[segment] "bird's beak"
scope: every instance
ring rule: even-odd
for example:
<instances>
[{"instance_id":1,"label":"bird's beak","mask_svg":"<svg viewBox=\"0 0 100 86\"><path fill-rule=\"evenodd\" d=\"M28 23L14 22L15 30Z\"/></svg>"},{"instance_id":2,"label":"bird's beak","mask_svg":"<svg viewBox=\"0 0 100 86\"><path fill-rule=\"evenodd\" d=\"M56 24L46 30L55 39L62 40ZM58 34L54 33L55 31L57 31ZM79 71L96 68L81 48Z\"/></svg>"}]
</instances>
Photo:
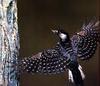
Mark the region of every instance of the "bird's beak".
<instances>
[{"instance_id":1,"label":"bird's beak","mask_svg":"<svg viewBox=\"0 0 100 86\"><path fill-rule=\"evenodd\" d=\"M58 30L50 30L55 34L59 33L58 32Z\"/></svg>"}]
</instances>

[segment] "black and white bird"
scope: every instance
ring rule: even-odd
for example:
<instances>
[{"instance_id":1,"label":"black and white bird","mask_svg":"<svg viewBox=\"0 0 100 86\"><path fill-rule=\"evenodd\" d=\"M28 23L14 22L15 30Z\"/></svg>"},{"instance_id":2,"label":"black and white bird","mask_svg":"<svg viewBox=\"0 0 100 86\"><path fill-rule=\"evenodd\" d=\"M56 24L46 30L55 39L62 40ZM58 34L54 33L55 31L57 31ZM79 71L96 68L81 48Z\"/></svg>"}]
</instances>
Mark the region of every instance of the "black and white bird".
<instances>
[{"instance_id":1,"label":"black and white bird","mask_svg":"<svg viewBox=\"0 0 100 86\"><path fill-rule=\"evenodd\" d=\"M74 85L77 86L84 86L83 80L85 77L84 73L82 72L82 68L78 63L78 59L81 59L82 61L90 59L94 54L96 50L97 46L100 41L99 23L99 21L91 20L87 25L83 25L81 31L75 34L70 38L68 33L61 29L56 30L52 30L52 32L58 36L60 40L59 41L56 45L56 46L50 49L44 50L41 52L40 52L37 54L27 58L22 59L19 63L20 64L19 66L21 70L21 71L25 71L32 74L37 74L35 73L42 74L55 74L63 72L68 71L69 75L69 79L76 84Z\"/></svg>"}]
</instances>

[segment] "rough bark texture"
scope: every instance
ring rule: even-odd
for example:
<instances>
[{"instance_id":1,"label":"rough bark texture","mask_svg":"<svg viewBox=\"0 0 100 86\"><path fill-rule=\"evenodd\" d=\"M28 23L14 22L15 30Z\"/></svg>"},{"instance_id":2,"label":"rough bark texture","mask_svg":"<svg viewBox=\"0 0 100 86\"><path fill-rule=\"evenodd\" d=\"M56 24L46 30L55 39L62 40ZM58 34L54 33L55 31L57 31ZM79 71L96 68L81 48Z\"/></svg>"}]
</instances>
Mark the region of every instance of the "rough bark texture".
<instances>
[{"instance_id":1,"label":"rough bark texture","mask_svg":"<svg viewBox=\"0 0 100 86\"><path fill-rule=\"evenodd\" d=\"M0 86L18 86L17 73L17 67L12 66L17 63L17 59L19 46L18 28L17 23L17 13L16 0L0 0Z\"/></svg>"}]
</instances>

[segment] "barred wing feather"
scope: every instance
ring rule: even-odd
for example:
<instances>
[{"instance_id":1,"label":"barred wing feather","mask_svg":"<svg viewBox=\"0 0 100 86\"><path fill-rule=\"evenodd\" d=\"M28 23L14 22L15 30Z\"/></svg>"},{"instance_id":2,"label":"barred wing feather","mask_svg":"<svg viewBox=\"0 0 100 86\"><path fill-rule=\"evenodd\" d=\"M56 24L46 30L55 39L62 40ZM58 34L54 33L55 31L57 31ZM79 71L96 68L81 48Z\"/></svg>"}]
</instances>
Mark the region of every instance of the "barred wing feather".
<instances>
[{"instance_id":1,"label":"barred wing feather","mask_svg":"<svg viewBox=\"0 0 100 86\"><path fill-rule=\"evenodd\" d=\"M89 22L90 23L86 25L86 24L83 25L82 30L75 35L73 35L72 39L71 37L72 44L74 49L77 54L78 57L82 60L86 60L91 58L94 54L97 48L98 43L100 43L100 31L99 24L100 22L98 21L93 21L93 20Z\"/></svg>"},{"instance_id":2,"label":"barred wing feather","mask_svg":"<svg viewBox=\"0 0 100 86\"><path fill-rule=\"evenodd\" d=\"M55 49L49 49L51 50L47 50L39 53L31 57L23 59L20 63L21 63L21 69L23 69L23 71L26 71L33 74L35 73L46 74L54 74L63 72L67 70L67 65L69 61L67 58L62 58L60 53L59 55L59 51L58 53Z\"/></svg>"}]
</instances>

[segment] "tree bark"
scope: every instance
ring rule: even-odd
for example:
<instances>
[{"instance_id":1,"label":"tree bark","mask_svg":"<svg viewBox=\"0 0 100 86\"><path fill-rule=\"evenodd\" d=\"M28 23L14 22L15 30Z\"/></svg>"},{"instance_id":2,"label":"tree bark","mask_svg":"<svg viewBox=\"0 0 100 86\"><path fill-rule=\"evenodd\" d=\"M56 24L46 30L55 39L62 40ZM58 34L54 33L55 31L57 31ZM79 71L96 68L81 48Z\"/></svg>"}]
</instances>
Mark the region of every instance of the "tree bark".
<instances>
[{"instance_id":1,"label":"tree bark","mask_svg":"<svg viewBox=\"0 0 100 86\"><path fill-rule=\"evenodd\" d=\"M16 0L0 0L0 86L18 86L19 84L17 78L17 67L12 66L15 64L17 64L17 60L19 47L19 39L18 32L17 17L17 13Z\"/></svg>"}]
</instances>

